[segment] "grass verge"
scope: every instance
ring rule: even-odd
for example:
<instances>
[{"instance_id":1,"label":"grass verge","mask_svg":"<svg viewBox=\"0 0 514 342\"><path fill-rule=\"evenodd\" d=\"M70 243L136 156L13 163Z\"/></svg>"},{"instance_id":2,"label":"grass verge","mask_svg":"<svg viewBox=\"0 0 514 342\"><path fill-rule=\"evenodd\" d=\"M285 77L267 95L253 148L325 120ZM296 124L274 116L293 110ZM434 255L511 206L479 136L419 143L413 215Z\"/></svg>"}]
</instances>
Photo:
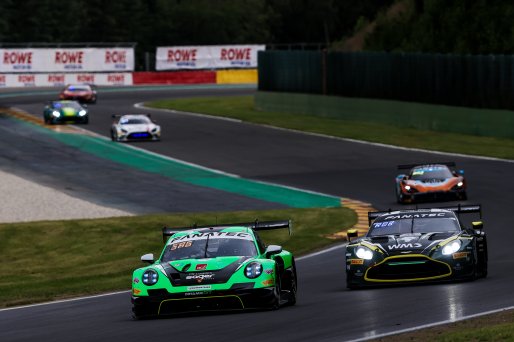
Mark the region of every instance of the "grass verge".
<instances>
[{"instance_id":1,"label":"grass verge","mask_svg":"<svg viewBox=\"0 0 514 342\"><path fill-rule=\"evenodd\" d=\"M5 262L0 264L0 274L4 275L0 280L0 307L12 306L117 290L126 290L130 289L131 273L136 268L142 266L139 257L146 253L160 254L163 245L161 229L164 225L173 226L188 226L195 222L200 225L205 224L253 221L256 217L260 220L293 219L293 234L290 238L286 230L264 232L260 235L266 243L278 244L298 256L334 243L327 235L346 229L356 223L356 213L346 208L314 208L312 209L291 209L264 211L247 211L151 215L129 217L82 220L49 221L22 223L0 224L0 249Z\"/></svg>"},{"instance_id":2,"label":"grass verge","mask_svg":"<svg viewBox=\"0 0 514 342\"><path fill-rule=\"evenodd\" d=\"M249 122L323 134L333 136L393 145L416 148L508 159L514 159L514 140L498 138L419 130L411 128L400 128L388 125L336 119L303 114L268 112L255 110L252 96L236 96L232 97L214 97L177 99L156 101L145 104L157 108L177 110L181 111L201 113L238 119Z\"/></svg>"}]
</instances>

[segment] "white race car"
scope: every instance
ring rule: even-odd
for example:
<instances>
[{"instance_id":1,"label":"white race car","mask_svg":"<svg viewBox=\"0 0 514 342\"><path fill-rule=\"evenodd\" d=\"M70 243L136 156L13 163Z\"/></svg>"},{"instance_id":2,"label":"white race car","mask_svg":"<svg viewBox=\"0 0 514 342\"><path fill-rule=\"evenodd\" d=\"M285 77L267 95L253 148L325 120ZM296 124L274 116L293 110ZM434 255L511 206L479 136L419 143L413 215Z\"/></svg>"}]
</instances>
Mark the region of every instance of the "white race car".
<instances>
[{"instance_id":1,"label":"white race car","mask_svg":"<svg viewBox=\"0 0 514 342\"><path fill-rule=\"evenodd\" d=\"M111 127L111 139L114 141L135 141L144 140L159 141L161 134L161 128L151 119L149 114L127 114L125 115L113 115L114 121Z\"/></svg>"}]
</instances>

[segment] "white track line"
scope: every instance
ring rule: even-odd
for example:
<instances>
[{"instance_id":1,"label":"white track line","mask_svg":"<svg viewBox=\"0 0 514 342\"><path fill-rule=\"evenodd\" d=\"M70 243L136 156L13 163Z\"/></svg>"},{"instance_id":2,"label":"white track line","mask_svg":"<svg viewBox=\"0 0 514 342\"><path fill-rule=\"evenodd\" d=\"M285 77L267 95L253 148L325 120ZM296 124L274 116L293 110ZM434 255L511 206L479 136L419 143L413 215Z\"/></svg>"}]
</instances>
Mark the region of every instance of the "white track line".
<instances>
[{"instance_id":1,"label":"white track line","mask_svg":"<svg viewBox=\"0 0 514 342\"><path fill-rule=\"evenodd\" d=\"M438 326L475 318L483 316L502 312L514 309L514 306L493 310L487 311L465 316L455 319L436 322L434 323L426 324L410 328L404 329L382 334L372 335L362 338L351 340L343 340L349 342L355 342L366 341L390 336L395 335L416 331L420 329L424 329Z\"/></svg>"}]
</instances>

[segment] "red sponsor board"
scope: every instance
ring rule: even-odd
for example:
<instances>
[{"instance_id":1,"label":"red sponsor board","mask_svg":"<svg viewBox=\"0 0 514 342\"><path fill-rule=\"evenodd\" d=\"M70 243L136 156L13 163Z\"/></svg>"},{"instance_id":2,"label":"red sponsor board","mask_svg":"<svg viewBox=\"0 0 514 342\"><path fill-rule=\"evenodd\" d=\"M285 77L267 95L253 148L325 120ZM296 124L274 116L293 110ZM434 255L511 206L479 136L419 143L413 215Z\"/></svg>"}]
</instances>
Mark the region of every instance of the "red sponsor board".
<instances>
[{"instance_id":1,"label":"red sponsor board","mask_svg":"<svg viewBox=\"0 0 514 342\"><path fill-rule=\"evenodd\" d=\"M178 71L176 72L136 72L132 73L133 79L133 84L216 84L216 72L212 71Z\"/></svg>"}]
</instances>

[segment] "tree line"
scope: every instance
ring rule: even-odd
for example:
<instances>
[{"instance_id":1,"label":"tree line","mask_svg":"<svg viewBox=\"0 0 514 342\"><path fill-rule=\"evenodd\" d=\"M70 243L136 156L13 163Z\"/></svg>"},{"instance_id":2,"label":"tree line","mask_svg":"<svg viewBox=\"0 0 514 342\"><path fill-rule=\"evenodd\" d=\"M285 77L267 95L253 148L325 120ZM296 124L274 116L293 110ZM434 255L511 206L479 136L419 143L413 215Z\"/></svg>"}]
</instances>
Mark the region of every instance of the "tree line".
<instances>
[{"instance_id":1,"label":"tree line","mask_svg":"<svg viewBox=\"0 0 514 342\"><path fill-rule=\"evenodd\" d=\"M5 46L9 43L29 43L136 42L136 64L141 63L144 52L155 52L155 46L162 46L229 44L266 44L272 47L287 47L287 44L330 44L352 34L356 21L360 18L373 19L378 11L390 5L394 0L176 0L118 0L114 1L96 0L0 0L0 42Z\"/></svg>"}]
</instances>

